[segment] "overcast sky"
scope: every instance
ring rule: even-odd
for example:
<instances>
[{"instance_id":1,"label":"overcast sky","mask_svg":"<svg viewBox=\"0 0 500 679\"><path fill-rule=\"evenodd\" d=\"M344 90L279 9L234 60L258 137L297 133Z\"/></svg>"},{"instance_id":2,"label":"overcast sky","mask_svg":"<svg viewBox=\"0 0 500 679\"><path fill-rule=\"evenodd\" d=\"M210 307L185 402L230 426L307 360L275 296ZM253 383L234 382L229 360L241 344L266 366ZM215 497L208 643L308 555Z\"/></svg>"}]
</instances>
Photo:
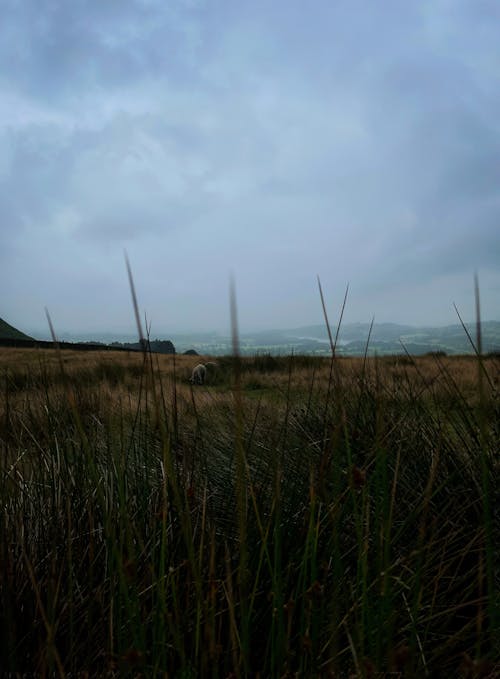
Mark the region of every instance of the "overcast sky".
<instances>
[{"instance_id":1,"label":"overcast sky","mask_svg":"<svg viewBox=\"0 0 500 679\"><path fill-rule=\"evenodd\" d=\"M27 332L46 327L44 307L48 307L57 331L132 331L135 325L123 255L128 251L141 309L152 322L152 334L197 330L226 330L229 326L229 278L234 273L241 329L283 328L323 322L315 275L320 274L331 320L337 318L347 282L351 285L345 320L440 324L457 322L453 301L466 319L473 319L473 274L479 273L483 319L500 319L500 3L496 0L308 0L1 0L0 37L0 317Z\"/></svg>"}]
</instances>

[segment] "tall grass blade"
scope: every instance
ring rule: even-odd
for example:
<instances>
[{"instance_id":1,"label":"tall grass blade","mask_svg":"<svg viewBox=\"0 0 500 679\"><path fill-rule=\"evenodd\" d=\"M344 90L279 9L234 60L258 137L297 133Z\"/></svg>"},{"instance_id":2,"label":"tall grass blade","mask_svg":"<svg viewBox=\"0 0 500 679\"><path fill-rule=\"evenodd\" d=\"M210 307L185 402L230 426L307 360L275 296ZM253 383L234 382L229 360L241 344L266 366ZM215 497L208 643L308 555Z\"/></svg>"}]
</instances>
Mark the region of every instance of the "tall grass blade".
<instances>
[{"instance_id":1,"label":"tall grass blade","mask_svg":"<svg viewBox=\"0 0 500 679\"><path fill-rule=\"evenodd\" d=\"M136 323L140 344L144 352L146 351L146 344L142 327L140 316L139 309L135 287L131 268L127 252L124 253L128 277L132 299Z\"/></svg>"},{"instance_id":2,"label":"tall grass blade","mask_svg":"<svg viewBox=\"0 0 500 679\"><path fill-rule=\"evenodd\" d=\"M337 327L337 329L334 344L334 350L336 350L340 331L344 314L345 309L349 290L349 284L347 284L345 294L343 300L339 321Z\"/></svg>"},{"instance_id":3,"label":"tall grass blade","mask_svg":"<svg viewBox=\"0 0 500 679\"><path fill-rule=\"evenodd\" d=\"M245 452L243 437L243 409L241 375L241 360L239 346L239 338L236 295L234 277L230 279L230 309L231 331L233 354L233 391L235 414L235 445L236 467L235 489L237 510L239 543L238 548L239 563L238 568L238 582L240 591L241 649L241 663L246 673L248 671L249 647L250 641L249 637L250 625L248 610L248 579L247 526L247 503L246 468Z\"/></svg>"},{"instance_id":4,"label":"tall grass blade","mask_svg":"<svg viewBox=\"0 0 500 679\"><path fill-rule=\"evenodd\" d=\"M319 275L317 275L317 279L320 296L322 307L324 317L329 339L330 343L332 357L336 356L335 355L335 344L332 335L324 298L323 292Z\"/></svg>"}]
</instances>

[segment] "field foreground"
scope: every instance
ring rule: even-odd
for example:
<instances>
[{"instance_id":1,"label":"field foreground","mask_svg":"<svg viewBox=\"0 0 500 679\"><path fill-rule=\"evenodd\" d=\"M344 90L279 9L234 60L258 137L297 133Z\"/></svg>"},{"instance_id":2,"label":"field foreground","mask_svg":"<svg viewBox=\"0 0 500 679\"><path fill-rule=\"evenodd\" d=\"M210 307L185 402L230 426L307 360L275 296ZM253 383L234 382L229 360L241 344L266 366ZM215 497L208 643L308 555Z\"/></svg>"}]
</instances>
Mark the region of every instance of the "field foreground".
<instances>
[{"instance_id":1,"label":"field foreground","mask_svg":"<svg viewBox=\"0 0 500 679\"><path fill-rule=\"evenodd\" d=\"M343 359L304 357L218 358L205 385L192 387L187 379L198 357L2 349L0 411L0 671L55 675L213 677L500 677L500 363L499 356Z\"/></svg>"}]
</instances>

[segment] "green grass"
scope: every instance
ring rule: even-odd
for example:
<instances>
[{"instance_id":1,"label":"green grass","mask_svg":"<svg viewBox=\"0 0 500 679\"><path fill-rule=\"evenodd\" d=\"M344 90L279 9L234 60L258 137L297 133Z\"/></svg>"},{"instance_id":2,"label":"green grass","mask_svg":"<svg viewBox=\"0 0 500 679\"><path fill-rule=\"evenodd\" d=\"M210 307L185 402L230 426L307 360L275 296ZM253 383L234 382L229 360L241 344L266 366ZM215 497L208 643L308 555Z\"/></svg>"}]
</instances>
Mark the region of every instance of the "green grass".
<instances>
[{"instance_id":1,"label":"green grass","mask_svg":"<svg viewBox=\"0 0 500 679\"><path fill-rule=\"evenodd\" d=\"M187 381L193 358L169 357L84 356L64 352L59 362L52 352L6 352L0 357L3 372L0 423L0 655L3 672L19 673L189 677L445 677L500 676L499 601L500 526L498 358L452 359L445 357L352 360L262 356L249 359L221 359L212 383L191 389Z\"/></svg>"}]
</instances>

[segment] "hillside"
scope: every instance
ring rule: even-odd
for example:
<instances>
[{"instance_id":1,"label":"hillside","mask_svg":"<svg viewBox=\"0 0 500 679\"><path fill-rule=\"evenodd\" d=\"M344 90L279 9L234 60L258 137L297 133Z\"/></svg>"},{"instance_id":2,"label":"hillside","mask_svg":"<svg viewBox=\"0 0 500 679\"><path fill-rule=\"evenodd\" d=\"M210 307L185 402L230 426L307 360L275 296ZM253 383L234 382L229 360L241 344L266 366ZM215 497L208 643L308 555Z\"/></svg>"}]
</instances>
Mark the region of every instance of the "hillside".
<instances>
[{"instance_id":1,"label":"hillside","mask_svg":"<svg viewBox=\"0 0 500 679\"><path fill-rule=\"evenodd\" d=\"M415 356L436 352L444 352L450 355L474 354L474 349L463 327L459 324L435 327L403 325L392 323L375 323L370 331L370 323L349 323L341 326L337 344L337 354L344 356L362 356L366 351L369 334L368 354L382 356L409 353ZM281 355L297 354L327 356L331 353L327 330L324 324L285 329L276 329L254 332L244 332L240 334L240 351L242 355L264 354ZM156 353L181 353L193 349L200 355L226 355L232 353L232 340L229 333L208 332L172 334L168 330L169 340L150 340L150 349ZM67 332L59 334L60 346L67 345L73 348L107 348L140 351L141 347L135 335L116 335L112 333L85 333L73 334ZM500 349L500 321L489 320L481 323L483 353L498 353ZM476 342L476 328L474 323L467 323L467 329L472 339ZM36 336L51 341L47 330L38 330ZM334 339L338 331L335 325L330 328ZM6 342L0 332L0 343Z\"/></svg>"},{"instance_id":2,"label":"hillside","mask_svg":"<svg viewBox=\"0 0 500 679\"><path fill-rule=\"evenodd\" d=\"M437 327L421 327L388 323L375 323L372 329L368 349L369 354L387 355L402 354L407 351L413 355L419 355L439 351L453 355L475 353L464 329L460 324ZM329 355L331 350L327 330L324 324L284 330L280 329L250 333L242 333L240 337L240 350L243 355L251 355L256 353L291 354ZM217 334L170 336L180 353L188 348L194 347L200 354L223 355L231 352L232 346L231 337ZM337 346L337 354L347 356L358 356L364 354L370 332L370 323L352 323L344 325L340 328ZM485 321L481 323L483 352L487 353L500 351L500 321ZM474 342L476 335L475 324L468 324L467 328ZM334 339L337 333L337 326L332 326L331 331Z\"/></svg>"},{"instance_id":3,"label":"hillside","mask_svg":"<svg viewBox=\"0 0 500 679\"><path fill-rule=\"evenodd\" d=\"M0 318L0 340L32 340L33 338L18 330Z\"/></svg>"}]
</instances>

